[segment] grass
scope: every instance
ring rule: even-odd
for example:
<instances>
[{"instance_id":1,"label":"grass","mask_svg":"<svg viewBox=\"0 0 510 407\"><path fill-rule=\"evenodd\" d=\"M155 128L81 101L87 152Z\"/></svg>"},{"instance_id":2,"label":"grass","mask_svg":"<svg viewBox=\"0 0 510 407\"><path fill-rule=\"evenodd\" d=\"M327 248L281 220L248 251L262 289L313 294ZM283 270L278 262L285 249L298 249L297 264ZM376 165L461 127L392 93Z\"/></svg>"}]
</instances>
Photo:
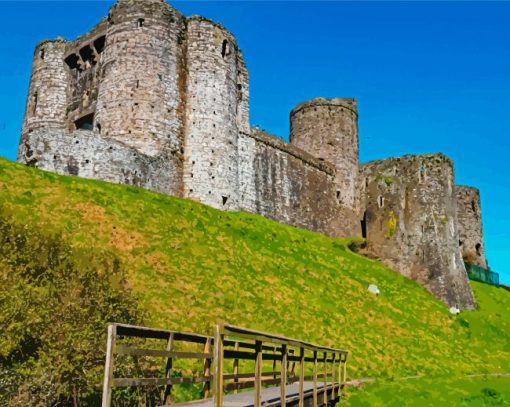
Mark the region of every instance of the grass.
<instances>
[{"instance_id":1,"label":"grass","mask_svg":"<svg viewBox=\"0 0 510 407\"><path fill-rule=\"evenodd\" d=\"M413 375L440 376L458 374L510 371L510 292L477 283L472 284L481 309L451 316L446 307L420 286L375 261L360 256L347 249L348 239L337 239L279 224L259 216L240 212L221 212L195 202L161 195L133 187L55 175L0 159L0 205L19 223L28 227L36 226L59 231L76 247L102 248L118 255L129 269L129 288L139 296L148 317L146 324L157 327L207 333L218 319L234 324L303 339L321 344L349 349L352 353L348 365L350 377L399 377ZM375 284L381 289L381 296L374 296L367 292L368 284Z\"/></svg>"},{"instance_id":2,"label":"grass","mask_svg":"<svg viewBox=\"0 0 510 407\"><path fill-rule=\"evenodd\" d=\"M384 382L371 385L362 390L355 391L348 399L346 405L352 407L404 407L409 406L418 407L450 407L463 406L467 407L490 406L510 406L510 377L481 377L477 378L436 378L414 379L402 381Z\"/></svg>"}]
</instances>

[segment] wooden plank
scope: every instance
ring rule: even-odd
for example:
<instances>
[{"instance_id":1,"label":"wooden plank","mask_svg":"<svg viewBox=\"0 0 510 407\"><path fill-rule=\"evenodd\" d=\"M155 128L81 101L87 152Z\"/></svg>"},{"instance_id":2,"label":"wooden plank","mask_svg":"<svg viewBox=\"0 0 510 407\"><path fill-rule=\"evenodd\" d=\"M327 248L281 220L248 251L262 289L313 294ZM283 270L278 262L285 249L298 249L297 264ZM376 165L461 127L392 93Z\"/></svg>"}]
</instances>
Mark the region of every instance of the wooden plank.
<instances>
[{"instance_id":1,"label":"wooden plank","mask_svg":"<svg viewBox=\"0 0 510 407\"><path fill-rule=\"evenodd\" d=\"M271 334L263 332L226 324L224 327L224 331L226 335L231 335L254 340L258 340L262 342L268 342L281 344L285 344L289 346L293 346L310 350L338 352L339 353L348 353L346 350L330 348L291 338L289 338L279 335Z\"/></svg>"},{"instance_id":2,"label":"wooden plank","mask_svg":"<svg viewBox=\"0 0 510 407\"><path fill-rule=\"evenodd\" d=\"M116 324L109 324L108 329L107 346L106 353L105 368L103 389L102 400L102 407L111 407L112 386L114 366L115 338L116 339Z\"/></svg>"},{"instance_id":3,"label":"wooden plank","mask_svg":"<svg viewBox=\"0 0 510 407\"><path fill-rule=\"evenodd\" d=\"M304 359L305 351L303 347L301 347L300 350L300 365L299 386L299 407L304 407Z\"/></svg>"},{"instance_id":4,"label":"wooden plank","mask_svg":"<svg viewBox=\"0 0 510 407\"><path fill-rule=\"evenodd\" d=\"M205 343L209 336L191 333L165 330L144 327L140 326L125 324L115 324L117 332L117 336L147 338L168 340L171 333L174 333L174 341L183 341L197 343Z\"/></svg>"},{"instance_id":5,"label":"wooden plank","mask_svg":"<svg viewBox=\"0 0 510 407\"><path fill-rule=\"evenodd\" d=\"M223 407L223 371L224 349L223 350L224 333L223 332L224 328L223 324L218 324L215 326L214 345L213 374L214 376L214 386L213 399L214 407Z\"/></svg>"},{"instance_id":6,"label":"wooden plank","mask_svg":"<svg viewBox=\"0 0 510 407\"><path fill-rule=\"evenodd\" d=\"M256 352L255 373L255 388L254 407L261 407L261 392L262 384L261 380L262 376L262 362L263 364L262 355L262 342L257 340L256 342L257 346Z\"/></svg>"},{"instance_id":7,"label":"wooden plank","mask_svg":"<svg viewBox=\"0 0 510 407\"><path fill-rule=\"evenodd\" d=\"M160 349L151 349L132 347L124 345L118 345L116 349L116 354L121 355L142 356L163 357L167 358L184 359L211 359L211 353L189 352L178 352Z\"/></svg>"},{"instance_id":8,"label":"wooden plank","mask_svg":"<svg viewBox=\"0 0 510 407\"><path fill-rule=\"evenodd\" d=\"M172 378L117 378L113 379L113 385L117 387L129 387L152 386L172 385L179 384L191 384L202 383L210 380L210 377L174 377Z\"/></svg>"},{"instance_id":9,"label":"wooden plank","mask_svg":"<svg viewBox=\"0 0 510 407\"><path fill-rule=\"evenodd\" d=\"M237 388L238 389L255 388L256 382L256 380L251 380L249 381L244 381L236 383L229 383L225 385L225 390L228 391L233 390ZM271 385L278 384L280 383L280 379L274 379L270 377L265 379L263 377L261 380L261 385Z\"/></svg>"}]
</instances>

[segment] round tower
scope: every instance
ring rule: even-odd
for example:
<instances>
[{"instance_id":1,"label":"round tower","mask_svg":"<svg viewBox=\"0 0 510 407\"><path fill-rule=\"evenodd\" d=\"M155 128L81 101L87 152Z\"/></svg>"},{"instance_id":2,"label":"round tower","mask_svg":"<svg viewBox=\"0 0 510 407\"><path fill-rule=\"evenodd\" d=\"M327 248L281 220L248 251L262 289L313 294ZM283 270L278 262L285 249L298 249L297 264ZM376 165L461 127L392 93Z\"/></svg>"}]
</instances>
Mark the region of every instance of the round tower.
<instances>
[{"instance_id":1,"label":"round tower","mask_svg":"<svg viewBox=\"0 0 510 407\"><path fill-rule=\"evenodd\" d=\"M356 100L349 98L340 98L330 99L318 98L300 104L291 111L290 116L291 131L290 136L290 143L322 160L327 161L334 165L336 169L335 181L336 185L336 198L342 206L356 210L356 184L358 176L358 151L359 147L358 138L358 117Z\"/></svg>"},{"instance_id":2,"label":"round tower","mask_svg":"<svg viewBox=\"0 0 510 407\"><path fill-rule=\"evenodd\" d=\"M98 92L98 99L94 122L94 128L107 138L113 138L150 156L168 154L170 160L179 161L182 153L182 90L179 84L183 79L182 52L180 43L185 24L184 17L163 0L120 0L111 9L109 14L105 48L102 57L102 77Z\"/></svg>"},{"instance_id":3,"label":"round tower","mask_svg":"<svg viewBox=\"0 0 510 407\"><path fill-rule=\"evenodd\" d=\"M64 63L64 58L66 41L62 39L58 39L53 41L46 40L37 45L34 55L29 90L22 129L21 150L23 146L26 134L38 128L53 128L64 129L66 125L67 91L68 77L68 72Z\"/></svg>"},{"instance_id":4,"label":"round tower","mask_svg":"<svg viewBox=\"0 0 510 407\"><path fill-rule=\"evenodd\" d=\"M221 26L203 18L193 16L188 19L187 42L187 53L188 75L186 85L187 102L186 107L186 142L184 168L184 195L220 209L238 210L238 169L237 150L239 127L248 127L244 123L247 119L247 112L238 112L238 108L243 110L240 98L247 97L247 79L237 45L234 37Z\"/></svg>"}]
</instances>

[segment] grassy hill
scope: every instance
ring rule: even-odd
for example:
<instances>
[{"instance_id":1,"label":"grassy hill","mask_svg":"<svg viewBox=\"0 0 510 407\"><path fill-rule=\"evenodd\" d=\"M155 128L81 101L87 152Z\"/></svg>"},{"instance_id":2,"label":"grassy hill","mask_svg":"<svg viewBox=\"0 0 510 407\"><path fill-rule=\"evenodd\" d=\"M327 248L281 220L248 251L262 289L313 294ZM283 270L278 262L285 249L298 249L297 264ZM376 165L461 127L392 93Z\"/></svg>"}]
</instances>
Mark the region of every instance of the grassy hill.
<instances>
[{"instance_id":1,"label":"grassy hill","mask_svg":"<svg viewBox=\"0 0 510 407\"><path fill-rule=\"evenodd\" d=\"M225 213L191 201L161 195L133 187L55 175L0 159L0 207L19 225L60 232L74 248L106 251L118 257L128 271L127 287L139 298L147 316L145 324L157 327L208 333L216 320L221 319L234 324L299 338L322 344L349 349L352 353L348 366L350 377L382 376L437 375L510 371L510 292L473 282L479 310L452 317L444 305L430 295L422 287L380 264L349 251L347 239L336 239L279 224L259 216L240 212ZM367 292L368 284L378 284L382 295L375 297Z\"/></svg>"}]
</instances>

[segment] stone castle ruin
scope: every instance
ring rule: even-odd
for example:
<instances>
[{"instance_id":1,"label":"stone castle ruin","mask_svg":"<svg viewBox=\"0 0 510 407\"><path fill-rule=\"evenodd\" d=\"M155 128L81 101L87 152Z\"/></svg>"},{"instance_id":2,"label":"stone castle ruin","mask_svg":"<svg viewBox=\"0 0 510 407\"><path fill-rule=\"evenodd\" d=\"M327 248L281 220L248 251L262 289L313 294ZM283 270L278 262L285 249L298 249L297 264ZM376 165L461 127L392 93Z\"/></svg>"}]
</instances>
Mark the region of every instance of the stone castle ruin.
<instances>
[{"instance_id":1,"label":"stone castle ruin","mask_svg":"<svg viewBox=\"0 0 510 407\"><path fill-rule=\"evenodd\" d=\"M464 251L480 265L485 266L479 193L475 188L455 186L452 161L441 154L407 156L360 164L358 150L358 114L356 100L349 98L325 99L319 98L300 104L290 112L291 129L290 143L249 126L249 74L234 36L219 24L197 16L186 17L162 0L119 0L106 17L88 33L73 41L61 39L43 41L36 46L19 150L18 161L52 172L139 186L165 194L196 200L219 209L257 213L280 222L334 236L356 236L367 238L367 251L403 274L418 281L446 304L472 310L475 304L462 258Z\"/></svg>"}]
</instances>

